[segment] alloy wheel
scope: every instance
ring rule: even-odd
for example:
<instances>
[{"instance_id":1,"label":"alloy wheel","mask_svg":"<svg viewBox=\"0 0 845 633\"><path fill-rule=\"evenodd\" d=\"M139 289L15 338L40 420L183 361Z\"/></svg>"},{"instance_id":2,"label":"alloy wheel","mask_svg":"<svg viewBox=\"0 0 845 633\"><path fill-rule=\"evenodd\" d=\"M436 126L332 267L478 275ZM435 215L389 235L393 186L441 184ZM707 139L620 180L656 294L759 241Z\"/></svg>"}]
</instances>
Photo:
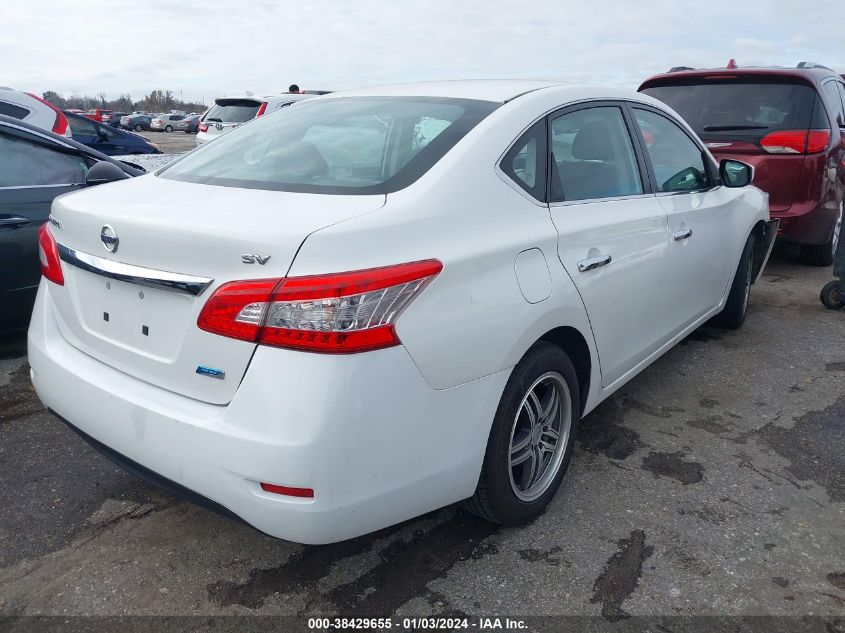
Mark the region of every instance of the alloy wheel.
<instances>
[{"instance_id":1,"label":"alloy wheel","mask_svg":"<svg viewBox=\"0 0 845 633\"><path fill-rule=\"evenodd\" d=\"M572 419L569 388L563 377L558 372L547 372L535 380L524 396L515 416L510 438L509 455L509 474L512 491L521 501L528 502L534 501L546 491L554 480L562 464L571 429Z\"/></svg>"}]
</instances>

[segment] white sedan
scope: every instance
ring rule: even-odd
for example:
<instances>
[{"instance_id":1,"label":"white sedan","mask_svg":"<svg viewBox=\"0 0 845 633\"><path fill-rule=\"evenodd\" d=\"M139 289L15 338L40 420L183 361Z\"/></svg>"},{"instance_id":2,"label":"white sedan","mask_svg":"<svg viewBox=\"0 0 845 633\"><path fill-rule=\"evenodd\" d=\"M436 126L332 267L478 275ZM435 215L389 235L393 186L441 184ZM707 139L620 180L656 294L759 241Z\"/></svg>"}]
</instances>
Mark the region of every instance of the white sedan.
<instances>
[{"instance_id":1,"label":"white sedan","mask_svg":"<svg viewBox=\"0 0 845 633\"><path fill-rule=\"evenodd\" d=\"M718 165L689 127L663 104L642 94L523 81L470 81L405 85L332 94L256 120L153 174L59 197L40 236L43 275L28 337L34 387L47 407L113 460L166 488L240 518L270 535L305 543L328 543L367 533L455 502L494 522L512 526L534 519L554 497L570 461L579 420L698 326L713 318L730 329L744 323L750 287L764 267L777 227L747 165L730 160Z\"/></svg>"}]
</instances>

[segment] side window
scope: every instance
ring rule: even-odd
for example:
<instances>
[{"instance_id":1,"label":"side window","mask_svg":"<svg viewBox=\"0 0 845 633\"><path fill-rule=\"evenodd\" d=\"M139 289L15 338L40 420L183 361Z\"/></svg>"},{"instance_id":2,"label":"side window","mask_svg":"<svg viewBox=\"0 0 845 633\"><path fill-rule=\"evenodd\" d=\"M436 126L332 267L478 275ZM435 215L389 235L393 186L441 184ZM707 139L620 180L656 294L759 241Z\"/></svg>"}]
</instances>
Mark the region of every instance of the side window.
<instances>
[{"instance_id":1,"label":"side window","mask_svg":"<svg viewBox=\"0 0 845 633\"><path fill-rule=\"evenodd\" d=\"M84 184L88 166L81 157L55 151L38 143L22 138L0 132L0 187L41 186L59 184Z\"/></svg>"},{"instance_id":2,"label":"side window","mask_svg":"<svg viewBox=\"0 0 845 633\"><path fill-rule=\"evenodd\" d=\"M530 195L540 201L545 201L546 177L546 152L547 137L545 119L532 126L512 147L507 153L500 164L502 171Z\"/></svg>"},{"instance_id":3,"label":"side window","mask_svg":"<svg viewBox=\"0 0 845 633\"><path fill-rule=\"evenodd\" d=\"M837 82L838 88L843 105L843 109L845 109L845 84ZM845 120L844 120L838 124L842 127L845 127Z\"/></svg>"},{"instance_id":4,"label":"side window","mask_svg":"<svg viewBox=\"0 0 845 633\"><path fill-rule=\"evenodd\" d=\"M82 117L75 117L67 116L72 135L80 135L97 136L97 132L94 123L89 119Z\"/></svg>"},{"instance_id":5,"label":"side window","mask_svg":"<svg viewBox=\"0 0 845 633\"><path fill-rule=\"evenodd\" d=\"M22 120L30 114L30 110L24 107L14 104L2 101L0 101L0 114L8 116Z\"/></svg>"},{"instance_id":6,"label":"side window","mask_svg":"<svg viewBox=\"0 0 845 633\"><path fill-rule=\"evenodd\" d=\"M665 117L650 111L634 108L635 114L657 182L658 192L678 192L699 190L712 186L702 150L676 123Z\"/></svg>"},{"instance_id":7,"label":"side window","mask_svg":"<svg viewBox=\"0 0 845 633\"><path fill-rule=\"evenodd\" d=\"M832 113L838 125L842 125L845 120L845 113L843 110L843 106L842 99L839 92L838 82L834 81L829 81L823 85L824 90L828 98L830 105L833 109Z\"/></svg>"},{"instance_id":8,"label":"side window","mask_svg":"<svg viewBox=\"0 0 845 633\"><path fill-rule=\"evenodd\" d=\"M642 194L644 190L632 143L621 109L615 106L603 106L574 111L555 118L551 123L551 201L564 201L594 199Z\"/></svg>"}]
</instances>

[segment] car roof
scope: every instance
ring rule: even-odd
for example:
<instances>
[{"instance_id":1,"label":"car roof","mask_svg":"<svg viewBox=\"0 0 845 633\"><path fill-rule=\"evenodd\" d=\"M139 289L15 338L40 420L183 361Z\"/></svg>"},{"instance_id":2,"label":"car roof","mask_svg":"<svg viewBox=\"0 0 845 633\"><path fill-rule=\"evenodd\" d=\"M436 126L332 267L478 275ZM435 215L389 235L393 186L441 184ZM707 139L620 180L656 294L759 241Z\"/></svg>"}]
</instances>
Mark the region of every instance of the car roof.
<instances>
[{"instance_id":1,"label":"car roof","mask_svg":"<svg viewBox=\"0 0 845 633\"><path fill-rule=\"evenodd\" d=\"M119 166L122 170L131 175L140 175L144 172L131 167L125 163L116 160L79 142L67 137L58 135L48 130L28 123L19 119L4 115L0 115L0 127L10 127L19 129L45 138L61 146L72 148L77 150L100 161L110 162Z\"/></svg>"},{"instance_id":2,"label":"car roof","mask_svg":"<svg viewBox=\"0 0 845 633\"><path fill-rule=\"evenodd\" d=\"M514 79L474 79L472 80L454 80L408 83L378 86L335 92L322 98L331 98L355 96L403 96L426 97L457 98L497 102L503 103L523 94L537 90L566 84L562 81Z\"/></svg>"},{"instance_id":3,"label":"car roof","mask_svg":"<svg viewBox=\"0 0 845 633\"><path fill-rule=\"evenodd\" d=\"M812 84L817 84L825 79L838 76L838 73L826 67L817 65L802 67L749 67L700 69L684 68L655 75L642 82L639 89L646 87L650 84L680 83L690 79L723 75L727 76L750 77L789 77L799 79Z\"/></svg>"}]
</instances>

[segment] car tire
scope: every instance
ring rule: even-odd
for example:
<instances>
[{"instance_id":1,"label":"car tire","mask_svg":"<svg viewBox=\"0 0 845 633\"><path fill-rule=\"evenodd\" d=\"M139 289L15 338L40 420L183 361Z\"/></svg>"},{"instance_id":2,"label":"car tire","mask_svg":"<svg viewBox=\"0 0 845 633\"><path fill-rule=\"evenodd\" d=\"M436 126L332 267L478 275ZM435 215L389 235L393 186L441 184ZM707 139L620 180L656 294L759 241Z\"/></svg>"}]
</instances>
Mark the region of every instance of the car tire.
<instances>
[{"instance_id":1,"label":"car tire","mask_svg":"<svg viewBox=\"0 0 845 633\"><path fill-rule=\"evenodd\" d=\"M170 133L174 130L173 129L172 126L168 125L165 128L165 132Z\"/></svg>"},{"instance_id":2,"label":"car tire","mask_svg":"<svg viewBox=\"0 0 845 633\"><path fill-rule=\"evenodd\" d=\"M713 325L727 329L738 329L744 324L746 317L753 272L753 262L754 236L750 235L745 244L739 264L732 282L729 294L724 309L712 321Z\"/></svg>"},{"instance_id":3,"label":"car tire","mask_svg":"<svg viewBox=\"0 0 845 633\"><path fill-rule=\"evenodd\" d=\"M143 130L143 126L141 124L137 124L134 126L134 130L137 132L139 132Z\"/></svg>"},{"instance_id":4,"label":"car tire","mask_svg":"<svg viewBox=\"0 0 845 633\"><path fill-rule=\"evenodd\" d=\"M827 283L820 292L820 299L822 303L826 308L836 310L845 307L845 297L842 296L839 290L839 281L835 280Z\"/></svg>"},{"instance_id":5,"label":"car tire","mask_svg":"<svg viewBox=\"0 0 845 633\"><path fill-rule=\"evenodd\" d=\"M508 526L525 524L540 515L557 492L571 459L580 417L580 389L574 365L564 351L550 343L542 341L534 345L514 368L507 382L492 424L480 477L474 495L461 504L470 512L491 522Z\"/></svg>"},{"instance_id":6,"label":"car tire","mask_svg":"<svg viewBox=\"0 0 845 633\"><path fill-rule=\"evenodd\" d=\"M843 215L845 212L845 200L840 206L840 210L829 242L821 245L802 245L800 251L799 259L802 264L821 267L828 266L833 263L836 250L841 234L843 219Z\"/></svg>"}]
</instances>

